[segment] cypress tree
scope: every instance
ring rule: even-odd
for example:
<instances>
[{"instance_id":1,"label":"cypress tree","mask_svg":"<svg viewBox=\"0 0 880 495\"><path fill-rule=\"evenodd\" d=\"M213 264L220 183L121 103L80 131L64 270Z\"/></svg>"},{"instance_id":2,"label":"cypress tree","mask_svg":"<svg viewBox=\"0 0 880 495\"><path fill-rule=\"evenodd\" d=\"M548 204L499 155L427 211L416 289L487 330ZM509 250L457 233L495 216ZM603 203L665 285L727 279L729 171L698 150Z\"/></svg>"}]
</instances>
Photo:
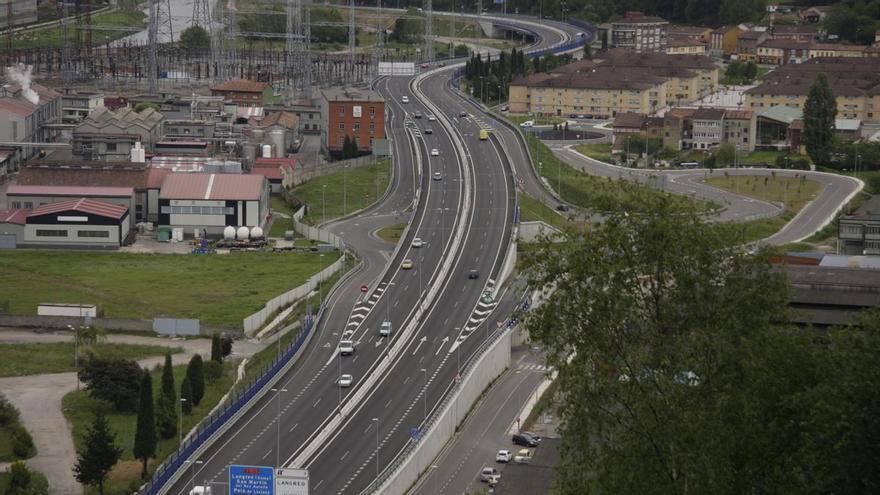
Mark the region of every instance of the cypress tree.
<instances>
[{"instance_id":1,"label":"cypress tree","mask_svg":"<svg viewBox=\"0 0 880 495\"><path fill-rule=\"evenodd\" d=\"M115 446L116 434L111 431L103 412L99 408L96 412L92 426L86 432L82 448L77 451L77 462L73 469L78 482L88 485L98 485L100 495L103 495L104 482L110 471L119 459L123 450Z\"/></svg>"},{"instance_id":2,"label":"cypress tree","mask_svg":"<svg viewBox=\"0 0 880 495\"><path fill-rule=\"evenodd\" d=\"M219 334L212 334L211 361L222 362L222 349Z\"/></svg>"},{"instance_id":3,"label":"cypress tree","mask_svg":"<svg viewBox=\"0 0 880 495\"><path fill-rule=\"evenodd\" d=\"M807 152L815 164L820 166L828 163L834 142L834 127L837 110L836 100L832 92L825 73L819 73L811 87L804 105L803 117L804 125L804 141Z\"/></svg>"},{"instance_id":4,"label":"cypress tree","mask_svg":"<svg viewBox=\"0 0 880 495\"><path fill-rule=\"evenodd\" d=\"M172 363L171 354L165 354L165 361L162 374L162 395L173 398L176 396Z\"/></svg>"},{"instance_id":5,"label":"cypress tree","mask_svg":"<svg viewBox=\"0 0 880 495\"><path fill-rule=\"evenodd\" d=\"M157 440L156 421L154 411L151 375L149 370L144 369L140 390L140 396L137 420L137 427L135 435L133 453L135 458L141 460L143 464L141 478L146 480L147 474L147 467L149 458L154 457L156 452Z\"/></svg>"},{"instance_id":6,"label":"cypress tree","mask_svg":"<svg viewBox=\"0 0 880 495\"><path fill-rule=\"evenodd\" d=\"M159 432L162 438L166 439L171 438L177 433L177 428L176 407L177 395L175 391L173 372L170 354L166 354L165 364L162 373L162 388L157 402L156 421Z\"/></svg>"},{"instance_id":7,"label":"cypress tree","mask_svg":"<svg viewBox=\"0 0 880 495\"><path fill-rule=\"evenodd\" d=\"M195 406L199 405L204 395L204 387L205 383L204 379L203 362L200 355L196 354L191 359L187 368L187 377L189 380L192 392L192 397L193 405Z\"/></svg>"},{"instance_id":8,"label":"cypress tree","mask_svg":"<svg viewBox=\"0 0 880 495\"><path fill-rule=\"evenodd\" d=\"M185 377L182 382L180 395L181 401L181 409L184 414L190 414L192 410L193 404L192 394L192 390L190 382L189 377Z\"/></svg>"}]
</instances>

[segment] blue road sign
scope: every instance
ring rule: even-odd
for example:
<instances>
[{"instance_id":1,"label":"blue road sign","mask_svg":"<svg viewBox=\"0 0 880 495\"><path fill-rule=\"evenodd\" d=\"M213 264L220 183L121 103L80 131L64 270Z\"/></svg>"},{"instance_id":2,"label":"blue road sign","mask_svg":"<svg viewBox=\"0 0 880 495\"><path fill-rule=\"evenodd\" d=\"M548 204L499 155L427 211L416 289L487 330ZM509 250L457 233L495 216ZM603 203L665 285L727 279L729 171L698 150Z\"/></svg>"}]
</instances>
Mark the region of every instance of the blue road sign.
<instances>
[{"instance_id":1,"label":"blue road sign","mask_svg":"<svg viewBox=\"0 0 880 495\"><path fill-rule=\"evenodd\" d=\"M420 436L420 432L418 427L412 427L410 431L410 435L413 440L418 440Z\"/></svg>"},{"instance_id":2,"label":"blue road sign","mask_svg":"<svg viewBox=\"0 0 880 495\"><path fill-rule=\"evenodd\" d=\"M274 471L273 467L229 465L229 495L274 495Z\"/></svg>"}]
</instances>

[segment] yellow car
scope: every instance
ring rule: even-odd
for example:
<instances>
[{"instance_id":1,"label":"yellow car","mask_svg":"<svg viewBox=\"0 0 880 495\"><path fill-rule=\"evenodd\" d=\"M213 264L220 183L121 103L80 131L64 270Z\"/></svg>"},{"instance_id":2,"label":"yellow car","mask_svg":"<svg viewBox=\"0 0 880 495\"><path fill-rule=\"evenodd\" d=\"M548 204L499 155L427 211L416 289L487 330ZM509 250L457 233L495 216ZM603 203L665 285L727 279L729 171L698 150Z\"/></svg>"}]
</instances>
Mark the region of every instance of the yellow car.
<instances>
[{"instance_id":1,"label":"yellow car","mask_svg":"<svg viewBox=\"0 0 880 495\"><path fill-rule=\"evenodd\" d=\"M405 259L401 264L401 269L406 269L404 270L412 269L414 265L411 259Z\"/></svg>"},{"instance_id":2,"label":"yellow car","mask_svg":"<svg viewBox=\"0 0 880 495\"><path fill-rule=\"evenodd\" d=\"M532 458L532 454L531 450L527 449L520 449L513 459L514 463L522 464L529 463Z\"/></svg>"}]
</instances>

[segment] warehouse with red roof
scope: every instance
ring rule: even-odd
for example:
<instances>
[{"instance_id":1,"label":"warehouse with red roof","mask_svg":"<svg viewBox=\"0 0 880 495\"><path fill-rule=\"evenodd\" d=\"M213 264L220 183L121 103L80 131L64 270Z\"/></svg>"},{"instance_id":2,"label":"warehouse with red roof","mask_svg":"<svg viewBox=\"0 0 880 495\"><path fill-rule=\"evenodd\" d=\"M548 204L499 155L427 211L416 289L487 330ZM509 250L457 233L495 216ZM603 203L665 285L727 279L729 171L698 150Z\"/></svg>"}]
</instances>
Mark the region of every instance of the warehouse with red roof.
<instances>
[{"instance_id":1,"label":"warehouse with red roof","mask_svg":"<svg viewBox=\"0 0 880 495\"><path fill-rule=\"evenodd\" d=\"M126 243L132 232L130 212L128 206L87 198L78 198L39 206L27 216L24 231L23 247L54 247L96 249L117 249Z\"/></svg>"},{"instance_id":2,"label":"warehouse with red roof","mask_svg":"<svg viewBox=\"0 0 880 495\"><path fill-rule=\"evenodd\" d=\"M185 236L221 237L226 226L241 227L265 227L269 212L269 188L267 178L261 174L239 175L235 174L187 173L170 173L164 178L159 195L159 226L184 229Z\"/></svg>"}]
</instances>

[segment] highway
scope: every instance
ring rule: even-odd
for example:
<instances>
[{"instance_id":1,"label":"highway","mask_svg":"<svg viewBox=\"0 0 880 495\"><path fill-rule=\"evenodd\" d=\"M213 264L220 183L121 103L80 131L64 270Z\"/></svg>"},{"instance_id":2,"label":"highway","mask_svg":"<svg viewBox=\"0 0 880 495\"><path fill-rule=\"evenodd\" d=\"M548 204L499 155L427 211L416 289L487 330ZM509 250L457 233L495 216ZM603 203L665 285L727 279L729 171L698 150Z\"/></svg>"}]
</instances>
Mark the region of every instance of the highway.
<instances>
[{"instance_id":1,"label":"highway","mask_svg":"<svg viewBox=\"0 0 880 495\"><path fill-rule=\"evenodd\" d=\"M229 464L306 466L310 471L312 493L358 493L374 479L376 472L365 468L374 458L375 442L370 441L378 430L380 441L380 460L388 460L407 444L412 427L418 427L455 378L459 365L464 365L495 322L489 314L471 321L471 316L485 290L499 272L510 236L515 193L502 151L494 141L478 141L479 122L471 117L459 118L459 111L474 109L446 89L451 69L431 73L420 85L444 114L437 123L427 121L431 111L409 90L410 78L385 79L379 88L387 97L389 116L388 131L395 145L395 181L383 205L331 226L363 258L363 264L329 300L326 310L308 346L295 364L279 378L273 389L261 397L240 417L232 420L209 447L190 458L166 493L187 493L193 484L210 484L214 490L224 491ZM417 186L422 197L419 208L411 213L413 223L396 256L386 263L386 249L368 234L390 217L406 218ZM354 356L340 357L336 348L344 329L352 330L358 346ZM426 302L422 297L443 268L450 270L434 300ZM390 339L378 337L378 324L388 317L395 327ZM335 383L342 373L351 373L356 381L350 389L340 389ZM417 130L409 130L405 116L418 110L427 117L414 120ZM555 44L561 40L551 29L542 42ZM507 297L497 310L506 316L513 298ZM359 286L368 285L371 290L366 301L360 301ZM462 141L467 154L460 159L453 137ZM409 247L415 235L427 241L423 248ZM399 269L403 258L412 259L415 266L409 270ZM458 248L450 249L455 232L462 234ZM467 278L471 269L480 271L477 280ZM424 312L419 320L412 319L421 305ZM409 104L399 102L403 95L410 95ZM442 175L440 180L429 179L436 171ZM433 134L421 132L430 124ZM430 149L437 149L440 156L431 156ZM391 268L382 276L384 266Z\"/></svg>"},{"instance_id":2,"label":"highway","mask_svg":"<svg viewBox=\"0 0 880 495\"><path fill-rule=\"evenodd\" d=\"M686 170L651 171L632 169L609 164L587 157L571 149L570 145L558 145L550 149L559 158L570 165L589 174L614 177L645 183L651 174L666 178L659 183L664 184L663 189L673 193L687 195L714 202L724 207L717 218L721 221L747 221L777 215L782 212L781 205L755 199L711 186L703 182L710 172L704 169ZM819 195L805 207L777 233L762 240L762 244L781 245L800 241L809 237L827 225L847 202L863 188L863 182L851 177L821 172L756 168L716 169L711 173L717 176L725 174L732 175L769 176L774 173L780 177L803 177L821 183L823 188Z\"/></svg>"}]
</instances>

